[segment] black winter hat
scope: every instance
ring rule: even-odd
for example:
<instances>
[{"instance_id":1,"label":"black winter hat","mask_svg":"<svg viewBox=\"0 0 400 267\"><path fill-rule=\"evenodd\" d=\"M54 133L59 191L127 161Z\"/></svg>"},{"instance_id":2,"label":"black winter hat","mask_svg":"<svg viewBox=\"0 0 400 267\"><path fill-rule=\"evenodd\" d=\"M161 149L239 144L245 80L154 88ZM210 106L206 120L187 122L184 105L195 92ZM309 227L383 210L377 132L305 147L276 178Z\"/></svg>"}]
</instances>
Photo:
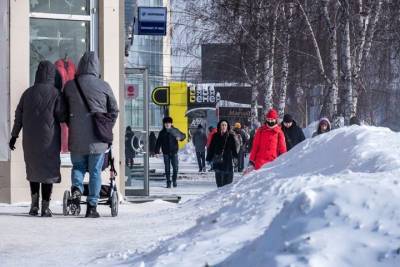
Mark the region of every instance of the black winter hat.
<instances>
[{"instance_id":1,"label":"black winter hat","mask_svg":"<svg viewBox=\"0 0 400 267\"><path fill-rule=\"evenodd\" d=\"M283 118L283 122L288 123L293 122L293 119L291 115L289 114L285 114Z\"/></svg>"},{"instance_id":2,"label":"black winter hat","mask_svg":"<svg viewBox=\"0 0 400 267\"><path fill-rule=\"evenodd\" d=\"M164 117L163 120L163 124L168 123L173 123L173 119L172 118L168 116L169 117Z\"/></svg>"},{"instance_id":3,"label":"black winter hat","mask_svg":"<svg viewBox=\"0 0 400 267\"><path fill-rule=\"evenodd\" d=\"M361 123L360 120L356 117L354 116L350 118L350 125L359 125L360 127Z\"/></svg>"}]
</instances>

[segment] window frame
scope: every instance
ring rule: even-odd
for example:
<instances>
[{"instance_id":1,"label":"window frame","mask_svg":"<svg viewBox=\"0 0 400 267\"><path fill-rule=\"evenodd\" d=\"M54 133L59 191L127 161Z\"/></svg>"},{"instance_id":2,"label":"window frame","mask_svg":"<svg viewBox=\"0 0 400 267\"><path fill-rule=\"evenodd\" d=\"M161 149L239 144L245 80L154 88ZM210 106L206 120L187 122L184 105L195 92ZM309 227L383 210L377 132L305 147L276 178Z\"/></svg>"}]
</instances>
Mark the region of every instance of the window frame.
<instances>
[{"instance_id":1,"label":"window frame","mask_svg":"<svg viewBox=\"0 0 400 267\"><path fill-rule=\"evenodd\" d=\"M57 20L78 21L82 21L89 22L90 27L89 28L90 32L89 34L90 38L89 43L90 41L90 51L98 52L98 37L99 35L98 30L99 26L98 19L98 0L90 0L90 15L83 15L61 14L54 13L32 12L29 13L29 19L33 18L36 19L46 19Z\"/></svg>"}]
</instances>

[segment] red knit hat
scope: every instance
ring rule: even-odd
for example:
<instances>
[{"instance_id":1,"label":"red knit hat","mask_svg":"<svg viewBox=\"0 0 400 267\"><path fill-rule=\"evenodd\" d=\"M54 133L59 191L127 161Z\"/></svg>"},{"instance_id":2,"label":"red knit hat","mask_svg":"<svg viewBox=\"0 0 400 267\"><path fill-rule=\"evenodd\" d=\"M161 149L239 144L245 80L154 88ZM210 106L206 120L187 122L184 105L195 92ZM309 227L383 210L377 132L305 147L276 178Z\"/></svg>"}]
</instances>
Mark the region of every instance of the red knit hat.
<instances>
[{"instance_id":1,"label":"red knit hat","mask_svg":"<svg viewBox=\"0 0 400 267\"><path fill-rule=\"evenodd\" d=\"M278 114L276 110L274 109L270 109L266 115L266 119L273 119L277 120L278 118Z\"/></svg>"}]
</instances>

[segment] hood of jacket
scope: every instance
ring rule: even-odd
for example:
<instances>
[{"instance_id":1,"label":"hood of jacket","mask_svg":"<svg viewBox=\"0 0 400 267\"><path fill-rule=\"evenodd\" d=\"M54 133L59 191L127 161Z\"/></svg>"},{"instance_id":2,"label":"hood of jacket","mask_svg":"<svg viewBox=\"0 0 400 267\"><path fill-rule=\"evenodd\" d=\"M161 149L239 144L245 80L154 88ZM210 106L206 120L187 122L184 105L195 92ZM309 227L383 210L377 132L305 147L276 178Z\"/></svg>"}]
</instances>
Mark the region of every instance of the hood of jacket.
<instances>
[{"instance_id":1,"label":"hood of jacket","mask_svg":"<svg viewBox=\"0 0 400 267\"><path fill-rule=\"evenodd\" d=\"M331 129L331 124L328 118L324 117L325 118L321 118L319 122L317 127L317 131L319 131L320 126L322 122L326 122L328 125L328 131L332 130Z\"/></svg>"},{"instance_id":2,"label":"hood of jacket","mask_svg":"<svg viewBox=\"0 0 400 267\"><path fill-rule=\"evenodd\" d=\"M80 60L78 67L77 74L78 76L86 74L93 75L97 77L99 77L100 70L100 65L99 60L95 52L91 51L87 51L89 52L85 52L85 53Z\"/></svg>"},{"instance_id":3,"label":"hood of jacket","mask_svg":"<svg viewBox=\"0 0 400 267\"><path fill-rule=\"evenodd\" d=\"M37 69L35 79L35 84L37 84L42 83L55 85L55 81L56 69L54 65L49 61L41 61Z\"/></svg>"},{"instance_id":4,"label":"hood of jacket","mask_svg":"<svg viewBox=\"0 0 400 267\"><path fill-rule=\"evenodd\" d=\"M282 130L286 129L291 129L296 127L297 125L297 124L295 120L292 120L292 125L288 128L287 128L284 126L284 122L281 123L281 128Z\"/></svg>"}]
</instances>

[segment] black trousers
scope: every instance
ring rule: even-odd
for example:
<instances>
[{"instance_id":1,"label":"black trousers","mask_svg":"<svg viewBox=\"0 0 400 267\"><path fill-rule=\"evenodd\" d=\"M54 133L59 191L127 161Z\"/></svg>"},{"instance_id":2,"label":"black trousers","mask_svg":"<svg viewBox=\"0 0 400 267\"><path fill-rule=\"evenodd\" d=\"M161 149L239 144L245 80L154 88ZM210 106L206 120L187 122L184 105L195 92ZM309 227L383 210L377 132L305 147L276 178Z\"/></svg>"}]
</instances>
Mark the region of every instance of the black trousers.
<instances>
[{"instance_id":1,"label":"black trousers","mask_svg":"<svg viewBox=\"0 0 400 267\"><path fill-rule=\"evenodd\" d=\"M199 168L199 170L203 170L205 167L205 151L201 152L196 151L196 155Z\"/></svg>"},{"instance_id":2,"label":"black trousers","mask_svg":"<svg viewBox=\"0 0 400 267\"><path fill-rule=\"evenodd\" d=\"M244 162L245 154L243 148L241 148L238 154L238 172L242 172L244 168Z\"/></svg>"},{"instance_id":3,"label":"black trousers","mask_svg":"<svg viewBox=\"0 0 400 267\"><path fill-rule=\"evenodd\" d=\"M30 187L31 193L32 195L37 193L38 195L40 190L40 186L41 184L41 189L42 199L46 201L50 201L53 187L53 184L47 184L34 182L30 182Z\"/></svg>"},{"instance_id":4,"label":"black trousers","mask_svg":"<svg viewBox=\"0 0 400 267\"><path fill-rule=\"evenodd\" d=\"M219 170L215 171L215 175L217 186L217 187L221 187L228 184L232 183L233 179L233 172L217 171Z\"/></svg>"},{"instance_id":5,"label":"black trousers","mask_svg":"<svg viewBox=\"0 0 400 267\"><path fill-rule=\"evenodd\" d=\"M170 172L171 164L173 169L172 180L174 182L176 182L177 178L178 170L178 155L176 154L164 154L163 157L164 158L165 172L166 178L169 183L171 182L170 176L171 170Z\"/></svg>"}]
</instances>

